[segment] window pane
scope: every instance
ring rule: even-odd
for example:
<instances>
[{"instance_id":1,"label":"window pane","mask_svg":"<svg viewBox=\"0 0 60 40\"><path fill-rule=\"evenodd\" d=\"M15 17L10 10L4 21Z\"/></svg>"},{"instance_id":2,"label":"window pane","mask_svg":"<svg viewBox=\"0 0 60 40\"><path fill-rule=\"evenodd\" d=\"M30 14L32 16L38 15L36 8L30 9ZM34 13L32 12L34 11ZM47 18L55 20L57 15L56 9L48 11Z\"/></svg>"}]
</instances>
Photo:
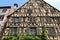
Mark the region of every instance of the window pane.
<instances>
[{"instance_id":1,"label":"window pane","mask_svg":"<svg viewBox=\"0 0 60 40\"><path fill-rule=\"evenodd\" d=\"M52 23L52 19L50 18L46 18L46 23Z\"/></svg>"},{"instance_id":2,"label":"window pane","mask_svg":"<svg viewBox=\"0 0 60 40\"><path fill-rule=\"evenodd\" d=\"M60 25L60 18L57 18L57 21Z\"/></svg>"},{"instance_id":3,"label":"window pane","mask_svg":"<svg viewBox=\"0 0 60 40\"><path fill-rule=\"evenodd\" d=\"M32 12L32 9L28 9L27 12L27 14L28 12L30 16Z\"/></svg>"},{"instance_id":4,"label":"window pane","mask_svg":"<svg viewBox=\"0 0 60 40\"><path fill-rule=\"evenodd\" d=\"M38 34L37 33L36 28L30 28L30 34L34 36Z\"/></svg>"},{"instance_id":5,"label":"window pane","mask_svg":"<svg viewBox=\"0 0 60 40\"><path fill-rule=\"evenodd\" d=\"M19 22L19 18L15 18L15 22Z\"/></svg>"},{"instance_id":6,"label":"window pane","mask_svg":"<svg viewBox=\"0 0 60 40\"><path fill-rule=\"evenodd\" d=\"M17 33L17 27L11 29L11 33L12 35L16 35Z\"/></svg>"},{"instance_id":7,"label":"window pane","mask_svg":"<svg viewBox=\"0 0 60 40\"><path fill-rule=\"evenodd\" d=\"M0 15L1 13L3 9L0 9Z\"/></svg>"},{"instance_id":8,"label":"window pane","mask_svg":"<svg viewBox=\"0 0 60 40\"><path fill-rule=\"evenodd\" d=\"M29 20L31 22L35 22L36 18L35 20L35 17L30 17Z\"/></svg>"},{"instance_id":9,"label":"window pane","mask_svg":"<svg viewBox=\"0 0 60 40\"><path fill-rule=\"evenodd\" d=\"M49 28L48 29L48 34L52 36L55 36L56 35L55 31L53 27Z\"/></svg>"}]
</instances>

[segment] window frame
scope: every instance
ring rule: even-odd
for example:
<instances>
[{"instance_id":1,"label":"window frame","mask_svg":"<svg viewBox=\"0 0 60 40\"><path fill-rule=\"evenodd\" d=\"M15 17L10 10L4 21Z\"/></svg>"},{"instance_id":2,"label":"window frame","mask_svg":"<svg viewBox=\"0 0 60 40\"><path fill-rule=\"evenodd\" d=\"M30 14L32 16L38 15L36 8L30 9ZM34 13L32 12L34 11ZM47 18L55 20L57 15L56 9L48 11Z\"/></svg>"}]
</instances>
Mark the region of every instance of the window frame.
<instances>
[{"instance_id":1,"label":"window frame","mask_svg":"<svg viewBox=\"0 0 60 40\"><path fill-rule=\"evenodd\" d=\"M4 17L4 15L0 15L0 21L3 21Z\"/></svg>"}]
</instances>

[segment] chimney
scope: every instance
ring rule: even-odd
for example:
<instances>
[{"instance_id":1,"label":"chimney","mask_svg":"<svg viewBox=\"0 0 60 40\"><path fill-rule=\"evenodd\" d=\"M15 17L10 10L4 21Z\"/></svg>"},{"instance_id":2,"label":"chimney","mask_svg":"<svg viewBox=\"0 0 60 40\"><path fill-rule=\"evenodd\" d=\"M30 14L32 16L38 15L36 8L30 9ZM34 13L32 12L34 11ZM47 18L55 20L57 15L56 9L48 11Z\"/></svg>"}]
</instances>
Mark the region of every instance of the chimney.
<instances>
[{"instance_id":1,"label":"chimney","mask_svg":"<svg viewBox=\"0 0 60 40\"><path fill-rule=\"evenodd\" d=\"M15 10L18 6L18 4L15 3L14 6Z\"/></svg>"},{"instance_id":2,"label":"chimney","mask_svg":"<svg viewBox=\"0 0 60 40\"><path fill-rule=\"evenodd\" d=\"M11 15L15 10L16 12L16 10L18 6L19 5L15 3L13 7L11 7L11 8L8 13L9 13L7 16Z\"/></svg>"}]
</instances>

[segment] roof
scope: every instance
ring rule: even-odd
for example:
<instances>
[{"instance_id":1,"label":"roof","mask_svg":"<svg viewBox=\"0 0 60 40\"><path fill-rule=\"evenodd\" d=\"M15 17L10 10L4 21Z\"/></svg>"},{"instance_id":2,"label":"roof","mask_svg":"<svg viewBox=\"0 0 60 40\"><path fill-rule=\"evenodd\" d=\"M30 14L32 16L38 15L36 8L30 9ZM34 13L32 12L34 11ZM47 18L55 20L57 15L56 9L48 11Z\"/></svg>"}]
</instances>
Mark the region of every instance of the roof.
<instances>
[{"instance_id":1,"label":"roof","mask_svg":"<svg viewBox=\"0 0 60 40\"><path fill-rule=\"evenodd\" d=\"M7 16L10 16L11 15L22 7L27 3L30 1L27 2L23 5L20 7L15 11L9 15Z\"/></svg>"},{"instance_id":2,"label":"roof","mask_svg":"<svg viewBox=\"0 0 60 40\"><path fill-rule=\"evenodd\" d=\"M0 6L0 9L7 8L11 8L11 6Z\"/></svg>"},{"instance_id":3,"label":"roof","mask_svg":"<svg viewBox=\"0 0 60 40\"><path fill-rule=\"evenodd\" d=\"M60 11L48 3L43 0L44 2L53 8L59 12L60 12ZM9 16L13 14L13 13L22 8L25 4L29 2L30 1L27 2L23 5L20 7L15 11L11 14L7 16Z\"/></svg>"}]
</instances>

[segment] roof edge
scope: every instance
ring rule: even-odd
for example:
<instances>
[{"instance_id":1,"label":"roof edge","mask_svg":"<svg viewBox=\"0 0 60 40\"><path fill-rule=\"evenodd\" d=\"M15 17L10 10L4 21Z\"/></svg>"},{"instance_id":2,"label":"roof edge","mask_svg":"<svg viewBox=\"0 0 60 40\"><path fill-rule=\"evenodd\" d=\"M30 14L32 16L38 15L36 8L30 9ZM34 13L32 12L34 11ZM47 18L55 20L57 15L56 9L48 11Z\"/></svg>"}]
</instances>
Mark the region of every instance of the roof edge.
<instances>
[{"instance_id":1,"label":"roof edge","mask_svg":"<svg viewBox=\"0 0 60 40\"><path fill-rule=\"evenodd\" d=\"M11 15L18 10L22 8L21 7L25 5L25 4L29 2L28 0L27 2L20 7L11 14ZM8 17L10 16L9 14Z\"/></svg>"},{"instance_id":2,"label":"roof edge","mask_svg":"<svg viewBox=\"0 0 60 40\"><path fill-rule=\"evenodd\" d=\"M55 9L60 12L59 10L50 4L45 1L43 0L46 4L47 3L47 4Z\"/></svg>"},{"instance_id":3,"label":"roof edge","mask_svg":"<svg viewBox=\"0 0 60 40\"><path fill-rule=\"evenodd\" d=\"M5 8L11 8L11 6L0 6L0 9Z\"/></svg>"}]
</instances>

